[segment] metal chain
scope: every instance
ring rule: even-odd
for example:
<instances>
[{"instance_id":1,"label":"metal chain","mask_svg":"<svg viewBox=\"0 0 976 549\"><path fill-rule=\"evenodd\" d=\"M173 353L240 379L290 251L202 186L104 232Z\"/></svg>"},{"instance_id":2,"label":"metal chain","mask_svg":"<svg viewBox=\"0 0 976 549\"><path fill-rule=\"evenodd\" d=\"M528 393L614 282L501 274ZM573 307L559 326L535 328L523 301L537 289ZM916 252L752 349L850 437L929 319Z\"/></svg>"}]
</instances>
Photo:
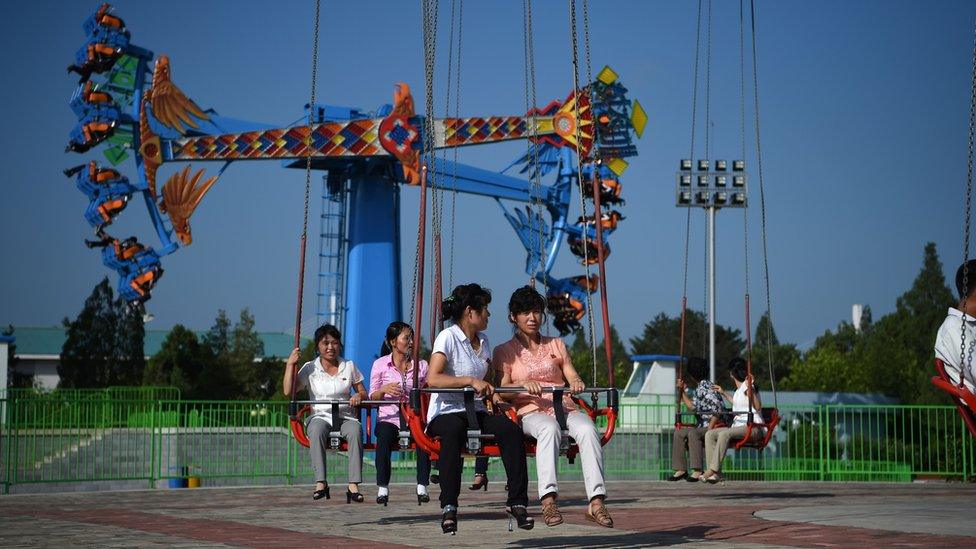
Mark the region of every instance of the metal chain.
<instances>
[{"instance_id":1,"label":"metal chain","mask_svg":"<svg viewBox=\"0 0 976 549\"><path fill-rule=\"evenodd\" d=\"M523 29L524 39L526 112L532 112L529 118L531 138L527 143L527 157L532 154L532 206L539 221L536 232L539 260L530 279L530 283L534 288L539 272L545 272L546 252L542 224L543 215L541 174L539 167L539 149L537 144L536 89L536 76L534 56L534 36L531 0L523 0ZM541 277L544 285L548 288L548 281L546 277Z\"/></svg>"},{"instance_id":2,"label":"metal chain","mask_svg":"<svg viewBox=\"0 0 976 549\"><path fill-rule=\"evenodd\" d=\"M570 11L570 24L572 51L574 92L575 96L574 106L576 123L575 129L577 160L577 182L582 217L586 218L586 207L583 192L583 188L581 134L579 119L579 67L577 33L576 0L568 0ZM589 291L587 291L587 310L590 348L593 373L593 385L596 386L597 355L595 340L595 327L593 318L592 297ZM584 231L582 240L584 256L583 261L586 280L590 281L589 254L588 240ZM599 193L599 188L593 190Z\"/></svg>"},{"instance_id":3,"label":"metal chain","mask_svg":"<svg viewBox=\"0 0 976 549\"><path fill-rule=\"evenodd\" d=\"M455 230L457 187L457 168L459 147L453 147L452 187L450 223L451 232L449 248L449 278L448 290L453 289L453 282ZM455 106L454 117L460 117L461 82L463 21L464 0L459 0L457 26L458 24L456 70L455 75Z\"/></svg>"},{"instance_id":4,"label":"metal chain","mask_svg":"<svg viewBox=\"0 0 976 549\"><path fill-rule=\"evenodd\" d=\"M423 37L425 84L425 102L426 108L424 116L423 164L427 166L432 157L434 140L433 135L434 120L433 101L433 88L434 62L436 51L436 33L438 0L421 0ZM417 306L423 307L422 303L416 304L416 295L420 262L425 260L418 245L415 257L411 297L410 318L414 318ZM421 223L426 223L426 220L421 220L418 224L418 241L422 230ZM433 170L427 170L427 175L432 177ZM419 332L420 328L418 325L415 329Z\"/></svg>"},{"instance_id":5,"label":"metal chain","mask_svg":"<svg viewBox=\"0 0 976 549\"><path fill-rule=\"evenodd\" d=\"M772 346L772 317L768 253L767 229L765 188L761 142L758 75L758 64L756 44L755 0L750 0L751 20L751 35L753 70L754 114L758 173L760 194L761 231L763 258L767 322L766 332L767 354L767 363L770 376L771 388L774 399L774 406L778 407L773 369Z\"/></svg>"},{"instance_id":6,"label":"metal chain","mask_svg":"<svg viewBox=\"0 0 976 549\"><path fill-rule=\"evenodd\" d=\"M694 162L697 114L698 76L699 68L701 33L701 8L702 0L698 0L698 8L696 30L695 55L694 62L692 104L691 129L690 151L689 158ZM686 222L684 254L683 286L682 287L682 302L686 304L687 298L690 247L691 221L691 213L692 207L686 208ZM679 342L680 347L684 349L684 340Z\"/></svg>"},{"instance_id":7,"label":"metal chain","mask_svg":"<svg viewBox=\"0 0 976 549\"><path fill-rule=\"evenodd\" d=\"M312 144L311 134L315 108L319 35L320 25L320 1L316 0L313 32L312 63L310 92L309 113L307 124L308 134L305 145L306 149L306 174L302 232L300 238L300 253L294 341L295 348L300 346L304 287L304 274L306 262L308 217L310 204ZM293 402L296 397L296 390L297 384L292 383L290 398Z\"/></svg>"},{"instance_id":8,"label":"metal chain","mask_svg":"<svg viewBox=\"0 0 976 549\"><path fill-rule=\"evenodd\" d=\"M966 312L969 290L969 258L971 213L973 186L974 139L974 130L976 130L976 40L974 40L970 114L969 121L967 168L967 186L965 212L964 227L963 295L962 299L961 346L959 387L963 387L966 368L971 364L973 350L971 344L967 357L966 338L966 332L967 316Z\"/></svg>"},{"instance_id":9,"label":"metal chain","mask_svg":"<svg viewBox=\"0 0 976 549\"><path fill-rule=\"evenodd\" d=\"M746 157L745 102L745 73L743 0L739 0L739 14L740 84L740 157L744 162ZM743 206L744 250L744 271L746 314L747 319L750 318L750 300L749 241L748 210L748 203ZM752 347L751 338L747 338L747 359L751 365L752 357ZM751 327L747 325L746 330L747 334L751 332Z\"/></svg>"},{"instance_id":10,"label":"metal chain","mask_svg":"<svg viewBox=\"0 0 976 549\"><path fill-rule=\"evenodd\" d=\"M709 159L710 153L710 138L711 130L710 107L710 88L711 66L712 8L712 1L708 0L707 5L707 9L706 54L705 89L705 125L704 154L705 160Z\"/></svg>"}]
</instances>

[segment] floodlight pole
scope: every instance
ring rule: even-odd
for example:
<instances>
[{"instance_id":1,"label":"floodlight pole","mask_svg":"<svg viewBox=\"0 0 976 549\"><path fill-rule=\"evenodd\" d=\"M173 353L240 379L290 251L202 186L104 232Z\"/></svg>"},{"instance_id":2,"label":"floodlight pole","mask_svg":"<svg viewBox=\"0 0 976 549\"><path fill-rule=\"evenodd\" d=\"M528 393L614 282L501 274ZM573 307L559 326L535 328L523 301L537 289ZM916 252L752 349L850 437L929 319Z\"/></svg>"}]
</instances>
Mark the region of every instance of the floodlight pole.
<instances>
[{"instance_id":1,"label":"floodlight pole","mask_svg":"<svg viewBox=\"0 0 976 549\"><path fill-rule=\"evenodd\" d=\"M715 328L716 310L716 261L715 257L716 233L716 220L715 215L718 208L711 204L707 209L708 212L709 284L709 378L713 383L717 383L716 376L716 332Z\"/></svg>"}]
</instances>

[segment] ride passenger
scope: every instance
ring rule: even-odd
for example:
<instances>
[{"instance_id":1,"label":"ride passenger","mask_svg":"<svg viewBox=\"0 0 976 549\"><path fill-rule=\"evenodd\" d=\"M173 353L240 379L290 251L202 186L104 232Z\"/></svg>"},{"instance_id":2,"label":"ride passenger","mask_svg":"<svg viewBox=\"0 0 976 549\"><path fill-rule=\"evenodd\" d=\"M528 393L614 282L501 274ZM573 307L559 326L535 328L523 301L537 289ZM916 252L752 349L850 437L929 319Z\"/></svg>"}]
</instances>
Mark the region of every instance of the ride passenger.
<instances>
[{"instance_id":1,"label":"ride passenger","mask_svg":"<svg viewBox=\"0 0 976 549\"><path fill-rule=\"evenodd\" d=\"M432 393L428 408L428 435L440 437L439 469L440 499L442 510L442 529L444 533L456 533L458 521L457 513L462 471L461 449L465 444L469 427L493 435L501 451L501 456L509 481L509 486L506 511L509 516L509 527L514 519L522 529L531 529L535 522L527 515L527 475L526 456L522 431L518 426L503 415L490 415L480 398L475 401L477 425L469 425L462 394L448 393ZM492 374L489 342L483 331L487 328L489 316L488 306L491 300L491 293L477 284L458 285L442 303L442 314L445 320L451 320L452 325L439 333L433 344L427 383L432 388L474 388L476 396L497 399L493 386L488 380Z\"/></svg>"},{"instance_id":2,"label":"ride passenger","mask_svg":"<svg viewBox=\"0 0 976 549\"><path fill-rule=\"evenodd\" d=\"M687 390L688 384L683 378L677 378L676 385L681 394L681 401L688 410L695 413L697 424L693 427L676 427L673 437L672 460L673 475L668 477L668 481L686 480L690 482L696 482L700 480L703 470L704 438L707 431L716 427L725 408L723 399L715 389L714 383L707 378L707 373L703 371L704 361L694 360L689 362L685 373L693 385L696 377L701 379L694 390L693 397L689 397ZM686 448L690 461L690 474L688 459L686 459Z\"/></svg>"},{"instance_id":3,"label":"ride passenger","mask_svg":"<svg viewBox=\"0 0 976 549\"><path fill-rule=\"evenodd\" d=\"M411 326L401 321L395 321L388 326L380 352L381 356L372 365L370 383L370 400L391 400L398 404L381 405L377 411L375 460L377 475L376 483L378 488L376 503L386 505L389 500L389 484L391 476L391 456L401 430L407 430L398 403L406 399L413 387L414 364L411 356L414 343L414 333ZM416 448L417 468L417 504L429 502L428 487L430 474L430 457L424 450ZM427 361L418 360L418 385L422 387L426 383L428 367Z\"/></svg>"},{"instance_id":4,"label":"ride passenger","mask_svg":"<svg viewBox=\"0 0 976 549\"><path fill-rule=\"evenodd\" d=\"M702 476L705 482L714 484L720 481L721 465L731 439L740 439L746 436L750 404L754 425L763 425L763 418L761 413L762 405L751 375L748 375L747 365L744 359L736 357L729 364L730 376L737 387L731 399L720 385L715 385L715 390L724 398L731 401L734 418L731 427L720 427L708 430L705 436L705 452L708 469ZM760 439L764 434L764 427L754 428L751 432L750 439ZM752 403L747 391L751 385Z\"/></svg>"},{"instance_id":5,"label":"ride passenger","mask_svg":"<svg viewBox=\"0 0 976 549\"><path fill-rule=\"evenodd\" d=\"M317 358L304 364L294 380L294 369L300 359L300 349L294 348L286 363L283 384L284 395L291 395L293 382L297 384L295 391L307 388L311 400L319 401L348 399L348 404L339 407L339 417L333 419L331 404L316 404L312 406L313 412L305 421L305 428L310 444L310 454L316 481L313 499L330 498L326 466L326 452L329 446L329 434L337 425L348 446L348 472L347 503L365 501L357 486L362 482L362 427L355 409L367 396L363 382L364 378L352 361L341 358L341 334L335 326L326 323L315 330L314 341L318 354Z\"/></svg>"},{"instance_id":6,"label":"ride passenger","mask_svg":"<svg viewBox=\"0 0 976 549\"><path fill-rule=\"evenodd\" d=\"M541 501L544 520L547 526L556 526L564 521L557 505L558 491L556 471L562 433L553 408L552 393L542 393L543 387L569 387L571 394L577 394L585 389L585 384L573 366L564 342L559 337L543 337L540 331L545 319L546 299L531 286L523 286L513 293L509 302L509 321L515 326L512 339L496 347L494 353L495 364L503 371L500 386L523 386L527 392L504 396L513 403L520 418L524 434L536 438L536 462L538 477L538 493ZM578 446L587 497L589 503L585 517L603 527L613 527L613 521L604 503L606 494L601 436L589 415L578 410L569 394L563 394L563 402L568 432Z\"/></svg>"},{"instance_id":7,"label":"ride passenger","mask_svg":"<svg viewBox=\"0 0 976 549\"><path fill-rule=\"evenodd\" d=\"M966 264L960 265L955 276L955 284L959 301L956 307L949 307L946 318L938 330L935 345L935 356L944 362L946 373L954 384L959 384L961 371L965 386L971 391L976 392L976 365L973 360L973 355L976 350L976 290L976 260L969 260L968 265L968 280L964 280ZM963 322L966 330L965 340L966 348L965 357L959 356L962 352L962 339Z\"/></svg>"}]
</instances>

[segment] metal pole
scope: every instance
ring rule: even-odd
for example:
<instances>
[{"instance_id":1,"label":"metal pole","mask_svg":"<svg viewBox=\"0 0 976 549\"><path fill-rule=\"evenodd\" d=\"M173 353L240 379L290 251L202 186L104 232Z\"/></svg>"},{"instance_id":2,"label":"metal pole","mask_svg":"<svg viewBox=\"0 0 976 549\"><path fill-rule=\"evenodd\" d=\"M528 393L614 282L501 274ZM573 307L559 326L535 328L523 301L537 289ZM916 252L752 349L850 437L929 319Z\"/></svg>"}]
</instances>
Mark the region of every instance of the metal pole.
<instances>
[{"instance_id":1,"label":"metal pole","mask_svg":"<svg viewBox=\"0 0 976 549\"><path fill-rule=\"evenodd\" d=\"M711 381L716 383L716 363L715 348L716 344L715 327L716 280L715 259L715 219L716 207L711 205L708 209L709 253L709 361L709 373Z\"/></svg>"}]
</instances>

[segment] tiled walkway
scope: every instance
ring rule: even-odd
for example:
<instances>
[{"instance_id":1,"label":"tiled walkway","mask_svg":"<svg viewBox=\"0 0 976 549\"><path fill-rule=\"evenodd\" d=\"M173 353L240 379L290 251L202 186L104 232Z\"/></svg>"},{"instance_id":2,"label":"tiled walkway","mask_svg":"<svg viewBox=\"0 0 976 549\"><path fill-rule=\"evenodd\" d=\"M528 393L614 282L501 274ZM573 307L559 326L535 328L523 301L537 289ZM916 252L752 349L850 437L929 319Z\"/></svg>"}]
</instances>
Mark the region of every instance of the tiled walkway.
<instances>
[{"instance_id":1,"label":"tiled walkway","mask_svg":"<svg viewBox=\"0 0 976 549\"><path fill-rule=\"evenodd\" d=\"M151 546L358 547L437 546L476 547L647 547L678 545L701 547L928 547L976 547L976 489L971 485L934 483L920 484L864 484L731 482L717 486L690 484L611 482L608 504L616 523L615 529L604 529L586 521L581 483L564 484L562 507L567 523L548 529L540 519L534 530L509 533L502 509L504 495L494 483L490 492L463 492L458 536L449 539L440 533L436 486L432 503L418 506L411 486L394 486L388 508L371 503L346 504L344 497L312 502L309 487L197 489L0 496L0 547L72 545L111 547ZM375 495L375 486L362 486L367 495ZM341 497L345 487L335 486L332 493ZM539 516L538 506L529 510Z\"/></svg>"}]
</instances>

